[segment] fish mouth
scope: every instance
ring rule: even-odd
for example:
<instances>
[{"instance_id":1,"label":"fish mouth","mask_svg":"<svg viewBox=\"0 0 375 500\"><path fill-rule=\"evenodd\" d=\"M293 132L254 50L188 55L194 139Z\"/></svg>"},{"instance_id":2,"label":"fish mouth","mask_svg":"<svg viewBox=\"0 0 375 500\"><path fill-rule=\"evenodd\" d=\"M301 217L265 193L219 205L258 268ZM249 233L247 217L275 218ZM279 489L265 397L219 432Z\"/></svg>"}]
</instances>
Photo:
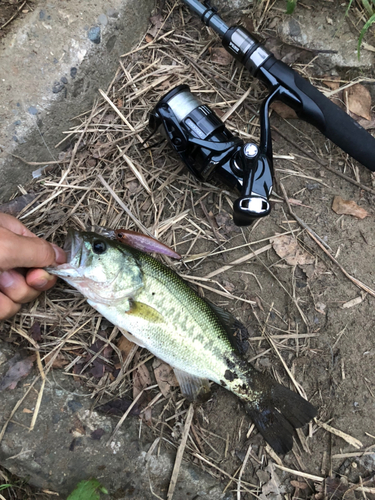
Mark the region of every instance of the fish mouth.
<instances>
[{"instance_id":1,"label":"fish mouth","mask_svg":"<svg viewBox=\"0 0 375 500\"><path fill-rule=\"evenodd\" d=\"M73 277L77 278L81 276L79 269L81 265L83 251L83 240L79 232L71 228L69 228L63 249L65 251L67 260L65 264L54 266L46 267L45 270L49 273L61 277Z\"/></svg>"},{"instance_id":2,"label":"fish mouth","mask_svg":"<svg viewBox=\"0 0 375 500\"><path fill-rule=\"evenodd\" d=\"M71 264L76 258L80 252L78 267L80 265L82 250L83 241L79 234L75 229L69 228L63 249L65 251L67 258L67 264Z\"/></svg>"}]
</instances>

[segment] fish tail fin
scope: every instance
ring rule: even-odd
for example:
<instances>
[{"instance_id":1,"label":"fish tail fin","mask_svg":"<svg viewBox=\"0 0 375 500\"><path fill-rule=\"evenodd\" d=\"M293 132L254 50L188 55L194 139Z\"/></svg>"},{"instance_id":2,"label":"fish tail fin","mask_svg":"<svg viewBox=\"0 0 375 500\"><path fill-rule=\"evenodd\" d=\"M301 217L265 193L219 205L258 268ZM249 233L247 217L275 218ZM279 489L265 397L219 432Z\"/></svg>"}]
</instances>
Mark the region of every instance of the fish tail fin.
<instances>
[{"instance_id":1,"label":"fish tail fin","mask_svg":"<svg viewBox=\"0 0 375 500\"><path fill-rule=\"evenodd\" d=\"M295 429L301 427L307 423L317 415L317 411L314 406L298 394L279 384L276 383L272 385L265 399L256 404L252 403L246 403L245 408L251 418L264 438L277 453L283 455L290 451L293 446L293 437Z\"/></svg>"}]
</instances>

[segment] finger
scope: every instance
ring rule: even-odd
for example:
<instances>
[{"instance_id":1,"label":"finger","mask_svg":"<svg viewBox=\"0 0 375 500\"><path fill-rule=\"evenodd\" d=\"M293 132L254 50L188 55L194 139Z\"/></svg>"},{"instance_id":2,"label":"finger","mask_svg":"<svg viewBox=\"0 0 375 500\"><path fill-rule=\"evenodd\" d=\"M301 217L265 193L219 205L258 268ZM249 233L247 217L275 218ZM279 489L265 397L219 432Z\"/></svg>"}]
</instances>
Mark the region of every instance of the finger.
<instances>
[{"instance_id":1,"label":"finger","mask_svg":"<svg viewBox=\"0 0 375 500\"><path fill-rule=\"evenodd\" d=\"M15 270L12 270L3 272L0 276L0 291L12 301L16 303L21 304L29 302L35 299L41 292L29 286L26 282L24 277Z\"/></svg>"},{"instance_id":2,"label":"finger","mask_svg":"<svg viewBox=\"0 0 375 500\"><path fill-rule=\"evenodd\" d=\"M0 321L3 320L8 319L15 315L19 310L21 307L21 305L13 302L10 298L0 293Z\"/></svg>"},{"instance_id":3,"label":"finger","mask_svg":"<svg viewBox=\"0 0 375 500\"><path fill-rule=\"evenodd\" d=\"M0 214L0 226L11 231L16 234L26 236L32 237L36 237L36 235L34 234L25 227L19 220L14 217L7 214L1 213Z\"/></svg>"},{"instance_id":4,"label":"finger","mask_svg":"<svg viewBox=\"0 0 375 500\"><path fill-rule=\"evenodd\" d=\"M26 276L26 281L27 285L37 290L41 291L45 291L51 288L56 283L57 279L56 277L51 275L42 269L33 269L29 270Z\"/></svg>"},{"instance_id":5,"label":"finger","mask_svg":"<svg viewBox=\"0 0 375 500\"><path fill-rule=\"evenodd\" d=\"M26 236L20 236L4 228L0 227L0 272L18 267L43 267L51 265L55 263L63 263L66 259L65 252L55 245L53 245L42 239Z\"/></svg>"}]
</instances>

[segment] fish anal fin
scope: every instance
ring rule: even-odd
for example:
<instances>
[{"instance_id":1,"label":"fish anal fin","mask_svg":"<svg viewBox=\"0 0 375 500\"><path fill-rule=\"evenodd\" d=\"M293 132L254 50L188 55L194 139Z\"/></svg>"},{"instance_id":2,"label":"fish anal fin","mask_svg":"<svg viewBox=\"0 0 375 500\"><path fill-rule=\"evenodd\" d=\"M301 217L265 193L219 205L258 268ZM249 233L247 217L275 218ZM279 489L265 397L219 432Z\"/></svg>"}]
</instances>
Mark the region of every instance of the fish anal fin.
<instances>
[{"instance_id":1,"label":"fish anal fin","mask_svg":"<svg viewBox=\"0 0 375 500\"><path fill-rule=\"evenodd\" d=\"M144 303L132 300L130 303L130 308L126 312L127 315L131 315L135 317L138 317L150 323L163 323L165 322L163 317L157 310L150 306Z\"/></svg>"},{"instance_id":2,"label":"fish anal fin","mask_svg":"<svg viewBox=\"0 0 375 500\"><path fill-rule=\"evenodd\" d=\"M194 402L198 402L202 403L208 400L210 396L210 387L208 379L204 378L200 378L190 374L184 371L174 368L174 372L180 387L182 393L189 401Z\"/></svg>"},{"instance_id":3,"label":"fish anal fin","mask_svg":"<svg viewBox=\"0 0 375 500\"><path fill-rule=\"evenodd\" d=\"M123 328L119 327L118 326L119 331L131 342L139 346L140 347L144 348L145 346L137 337L133 335Z\"/></svg>"}]
</instances>

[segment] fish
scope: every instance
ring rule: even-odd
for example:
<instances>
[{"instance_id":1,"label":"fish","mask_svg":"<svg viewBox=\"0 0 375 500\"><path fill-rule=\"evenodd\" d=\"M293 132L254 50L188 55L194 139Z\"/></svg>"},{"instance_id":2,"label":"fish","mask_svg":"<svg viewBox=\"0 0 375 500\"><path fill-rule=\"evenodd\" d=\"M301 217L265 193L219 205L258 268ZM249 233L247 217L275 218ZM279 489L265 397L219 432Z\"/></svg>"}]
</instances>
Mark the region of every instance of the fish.
<instances>
[{"instance_id":1,"label":"fish","mask_svg":"<svg viewBox=\"0 0 375 500\"><path fill-rule=\"evenodd\" d=\"M303 426L317 415L317 410L312 404L295 392L276 382L268 373L259 371L240 354L235 341L241 326L238 320L230 313L200 297L178 274L150 255L114 239L92 232L82 232L70 229L66 241L67 263L47 268L50 273L60 277L80 292L91 306L112 323L132 342L146 349L173 368L183 394L192 401L203 399L209 395L211 381L234 393L244 403L246 411L266 441L278 454L283 455L292 449L295 429Z\"/></svg>"}]
</instances>

